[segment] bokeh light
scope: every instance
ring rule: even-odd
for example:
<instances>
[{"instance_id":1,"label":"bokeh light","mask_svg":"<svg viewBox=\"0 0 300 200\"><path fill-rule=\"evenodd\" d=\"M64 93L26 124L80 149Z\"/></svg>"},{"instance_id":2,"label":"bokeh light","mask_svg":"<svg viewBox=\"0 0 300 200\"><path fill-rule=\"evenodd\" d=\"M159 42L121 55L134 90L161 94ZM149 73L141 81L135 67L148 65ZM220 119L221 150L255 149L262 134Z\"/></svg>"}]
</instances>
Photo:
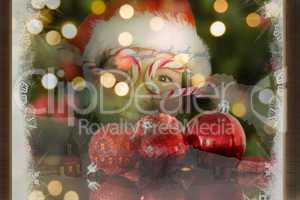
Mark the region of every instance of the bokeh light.
<instances>
[{"instance_id":1,"label":"bokeh light","mask_svg":"<svg viewBox=\"0 0 300 200\"><path fill-rule=\"evenodd\" d=\"M223 13L227 11L229 6L228 7L228 2L225 0L217 0L215 1L213 7L214 5L214 10L219 13Z\"/></svg>"},{"instance_id":2,"label":"bokeh light","mask_svg":"<svg viewBox=\"0 0 300 200\"><path fill-rule=\"evenodd\" d=\"M28 200L45 200L46 198L43 192L38 190L35 190L31 192L28 197Z\"/></svg>"},{"instance_id":3,"label":"bokeh light","mask_svg":"<svg viewBox=\"0 0 300 200\"><path fill-rule=\"evenodd\" d=\"M116 84L116 80L115 76L111 73L110 72L107 72L103 73L100 77L100 82L103 87L107 88L111 88Z\"/></svg>"},{"instance_id":4,"label":"bokeh light","mask_svg":"<svg viewBox=\"0 0 300 200\"><path fill-rule=\"evenodd\" d=\"M264 124L263 129L264 130L266 134L271 135L277 134L276 133L276 127L275 123L267 122L268 123Z\"/></svg>"},{"instance_id":5,"label":"bokeh light","mask_svg":"<svg viewBox=\"0 0 300 200\"><path fill-rule=\"evenodd\" d=\"M65 74L64 70L60 69L61 70L58 70L56 74L57 74L58 77L63 78Z\"/></svg>"},{"instance_id":6,"label":"bokeh light","mask_svg":"<svg viewBox=\"0 0 300 200\"><path fill-rule=\"evenodd\" d=\"M189 172L193 169L191 167L185 166L187 167L182 167L181 170L183 172Z\"/></svg>"},{"instance_id":7,"label":"bokeh light","mask_svg":"<svg viewBox=\"0 0 300 200\"><path fill-rule=\"evenodd\" d=\"M70 23L65 23L67 24L64 24L61 31L63 36L68 39L73 39L77 34L77 28L74 24Z\"/></svg>"},{"instance_id":8,"label":"bokeh light","mask_svg":"<svg viewBox=\"0 0 300 200\"><path fill-rule=\"evenodd\" d=\"M122 32L119 36L118 40L120 45L126 47L131 45L133 41L133 37L131 33L127 32Z\"/></svg>"},{"instance_id":9,"label":"bokeh light","mask_svg":"<svg viewBox=\"0 0 300 200\"><path fill-rule=\"evenodd\" d=\"M46 0L31 0L31 4L34 9L43 9L44 8L46 4Z\"/></svg>"},{"instance_id":10,"label":"bokeh light","mask_svg":"<svg viewBox=\"0 0 300 200\"><path fill-rule=\"evenodd\" d=\"M61 36L59 32L55 31L49 31L46 35L46 40L49 45L54 46L60 44L61 40Z\"/></svg>"},{"instance_id":11,"label":"bokeh light","mask_svg":"<svg viewBox=\"0 0 300 200\"><path fill-rule=\"evenodd\" d=\"M226 27L224 23L220 21L217 21L213 23L210 27L210 31L213 36L218 37L219 37L225 34L226 30Z\"/></svg>"},{"instance_id":12,"label":"bokeh light","mask_svg":"<svg viewBox=\"0 0 300 200\"><path fill-rule=\"evenodd\" d=\"M131 56L120 55L116 56L116 57L114 62L118 69L126 71L130 70L134 64L134 61L132 57Z\"/></svg>"},{"instance_id":13,"label":"bokeh light","mask_svg":"<svg viewBox=\"0 0 300 200\"><path fill-rule=\"evenodd\" d=\"M264 89L260 91L258 97L261 103L262 102L264 104L270 104L274 97L274 94L272 90L270 89Z\"/></svg>"},{"instance_id":14,"label":"bokeh light","mask_svg":"<svg viewBox=\"0 0 300 200\"><path fill-rule=\"evenodd\" d=\"M36 35L42 32L43 28L43 24L40 20L36 19L31 19L26 25L28 32L32 34Z\"/></svg>"},{"instance_id":15,"label":"bokeh light","mask_svg":"<svg viewBox=\"0 0 300 200\"><path fill-rule=\"evenodd\" d=\"M50 195L54 196L58 196L62 193L63 187L61 182L57 180L52 180L54 181L50 181L47 188L48 188L48 193L49 191Z\"/></svg>"},{"instance_id":16,"label":"bokeh light","mask_svg":"<svg viewBox=\"0 0 300 200\"><path fill-rule=\"evenodd\" d=\"M127 83L125 82L121 82L117 83L114 89L114 90L116 94L116 95L121 96L126 96L129 92L129 87Z\"/></svg>"},{"instance_id":17,"label":"bokeh light","mask_svg":"<svg viewBox=\"0 0 300 200\"><path fill-rule=\"evenodd\" d=\"M179 54L174 57L175 62L179 64L184 65L188 64L190 60L190 55L188 54Z\"/></svg>"},{"instance_id":18,"label":"bokeh light","mask_svg":"<svg viewBox=\"0 0 300 200\"><path fill-rule=\"evenodd\" d=\"M83 90L86 86L86 82L84 78L79 76L75 77L72 81L72 83L71 83L74 90L79 91Z\"/></svg>"},{"instance_id":19,"label":"bokeh light","mask_svg":"<svg viewBox=\"0 0 300 200\"><path fill-rule=\"evenodd\" d=\"M57 85L58 81L57 77L53 74L51 73L47 73L49 74L45 74L42 78L41 82L43 87L48 90L50 90L54 89Z\"/></svg>"},{"instance_id":20,"label":"bokeh light","mask_svg":"<svg viewBox=\"0 0 300 200\"><path fill-rule=\"evenodd\" d=\"M47 0L46 3L46 5L49 9L54 10L58 8L59 8L59 7L61 4L61 0Z\"/></svg>"},{"instance_id":21,"label":"bokeh light","mask_svg":"<svg viewBox=\"0 0 300 200\"><path fill-rule=\"evenodd\" d=\"M93 14L100 15L104 13L106 9L106 4L101 0L96 0L92 2L91 6L91 10Z\"/></svg>"},{"instance_id":22,"label":"bokeh light","mask_svg":"<svg viewBox=\"0 0 300 200\"><path fill-rule=\"evenodd\" d=\"M240 102L236 102L238 103L234 103L232 106L232 112L235 116L240 117L242 117L246 115L247 111L245 104L244 104Z\"/></svg>"},{"instance_id":23,"label":"bokeh light","mask_svg":"<svg viewBox=\"0 0 300 200\"><path fill-rule=\"evenodd\" d=\"M253 28L259 26L261 23L261 16L259 14L255 13L250 13L246 18L246 22L248 26Z\"/></svg>"},{"instance_id":24,"label":"bokeh light","mask_svg":"<svg viewBox=\"0 0 300 200\"><path fill-rule=\"evenodd\" d=\"M205 84L206 80L204 76L202 74L198 73L198 74L193 75L191 79L192 83L192 86L195 87L203 87Z\"/></svg>"},{"instance_id":25,"label":"bokeh light","mask_svg":"<svg viewBox=\"0 0 300 200\"><path fill-rule=\"evenodd\" d=\"M159 31L163 29L164 25L165 24L163 19L160 17L153 17L150 21L150 28L154 31Z\"/></svg>"},{"instance_id":26,"label":"bokeh light","mask_svg":"<svg viewBox=\"0 0 300 200\"><path fill-rule=\"evenodd\" d=\"M68 191L64 196L64 200L79 200L79 194L78 196L77 192L73 191Z\"/></svg>"},{"instance_id":27,"label":"bokeh light","mask_svg":"<svg viewBox=\"0 0 300 200\"><path fill-rule=\"evenodd\" d=\"M133 17L134 15L134 9L131 5L127 4L125 4L122 6L121 7L119 11L120 16L125 19L129 19Z\"/></svg>"}]
</instances>

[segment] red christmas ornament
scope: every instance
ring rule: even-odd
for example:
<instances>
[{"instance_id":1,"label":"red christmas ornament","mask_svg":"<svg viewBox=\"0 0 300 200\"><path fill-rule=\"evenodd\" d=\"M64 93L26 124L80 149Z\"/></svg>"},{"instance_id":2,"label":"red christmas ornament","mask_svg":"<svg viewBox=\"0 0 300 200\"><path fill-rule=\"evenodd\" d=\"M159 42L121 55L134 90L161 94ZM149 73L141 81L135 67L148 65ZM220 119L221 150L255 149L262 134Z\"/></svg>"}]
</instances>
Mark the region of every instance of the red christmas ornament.
<instances>
[{"instance_id":1,"label":"red christmas ornament","mask_svg":"<svg viewBox=\"0 0 300 200\"><path fill-rule=\"evenodd\" d=\"M70 61L67 60L63 62L62 67L64 71L64 78L68 81L72 81L75 77L83 75L82 74L81 67Z\"/></svg>"},{"instance_id":2,"label":"red christmas ornament","mask_svg":"<svg viewBox=\"0 0 300 200\"><path fill-rule=\"evenodd\" d=\"M103 170L106 174L111 175L118 174L124 172L131 167L135 165L135 151L134 146L131 140L132 134L133 136L133 131L126 129L122 129L119 125L115 124L110 124L98 130L92 138L89 145L89 157L91 161L97 165L97 168Z\"/></svg>"},{"instance_id":3,"label":"red christmas ornament","mask_svg":"<svg viewBox=\"0 0 300 200\"><path fill-rule=\"evenodd\" d=\"M90 200L140 200L140 195L138 191L135 186L131 183L125 180L118 178L110 178L110 179L101 184L97 191L93 192L90 193Z\"/></svg>"},{"instance_id":4,"label":"red christmas ornament","mask_svg":"<svg viewBox=\"0 0 300 200\"><path fill-rule=\"evenodd\" d=\"M183 126L176 118L166 114L159 114L157 115L153 115L147 116L143 118L138 121L136 130L136 134L139 138L138 140L140 143L139 153L145 158L163 158L171 156L180 156L185 154L188 148L188 146L184 143L183 132Z\"/></svg>"},{"instance_id":5,"label":"red christmas ornament","mask_svg":"<svg viewBox=\"0 0 300 200\"><path fill-rule=\"evenodd\" d=\"M143 192L141 197L140 200L186 200L185 194L184 191L179 185L175 184L166 183L164 184L154 184L149 187Z\"/></svg>"},{"instance_id":6,"label":"red christmas ornament","mask_svg":"<svg viewBox=\"0 0 300 200\"><path fill-rule=\"evenodd\" d=\"M224 156L231 157L235 157L240 159L245 151L246 147L246 139L244 131L238 120L228 113L216 112L206 112L206 113L198 115L195 117L188 123L186 131L186 138L189 144L193 146L193 147L202 151L219 154Z\"/></svg>"},{"instance_id":7,"label":"red christmas ornament","mask_svg":"<svg viewBox=\"0 0 300 200\"><path fill-rule=\"evenodd\" d=\"M31 107L31 111L35 116L44 117L51 117L55 120L61 122L67 122L68 118L72 116L73 115L71 107L69 105L67 96L63 98L56 100L58 99L51 99L49 100L47 95L45 95L39 97L31 103L32 109Z\"/></svg>"}]
</instances>

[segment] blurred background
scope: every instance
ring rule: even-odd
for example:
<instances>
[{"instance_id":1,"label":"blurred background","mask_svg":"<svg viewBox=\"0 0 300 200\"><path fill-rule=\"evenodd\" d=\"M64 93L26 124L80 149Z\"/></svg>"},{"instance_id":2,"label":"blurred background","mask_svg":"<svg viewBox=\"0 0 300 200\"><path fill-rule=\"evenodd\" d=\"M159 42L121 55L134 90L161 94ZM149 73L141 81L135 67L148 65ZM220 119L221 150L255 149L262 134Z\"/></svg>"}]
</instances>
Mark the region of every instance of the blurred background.
<instances>
[{"instance_id":1,"label":"blurred background","mask_svg":"<svg viewBox=\"0 0 300 200\"><path fill-rule=\"evenodd\" d=\"M278 64L271 54L271 45L274 38L273 34L274 28L272 22L273 18L277 16L279 7L275 4L267 4L267 1L259 0L245 0L237 1L215 0L190 0L191 7L195 16L198 34L208 46L211 56L213 74L224 74L228 75L240 84L253 86L257 84L264 88L268 88L267 94L274 92L274 86L269 76L276 68ZM59 56L57 51L61 49L61 44L65 44L76 36L80 24L88 15L92 14L101 15L106 11L106 6L110 1L96 0L86 0L82 1L66 0L49 0L46 6L39 4L39 0L33 0L29 6L38 11L36 18L27 23L27 29L30 33L31 47L34 53L33 66L35 68L44 69L53 68L60 80L72 81L73 86L79 87L85 81L80 75L80 68L67 62L69 54L62 52ZM234 116L240 120L247 135L247 155L256 156L268 156L272 147L272 141L275 132L272 128L256 122L251 115L249 103L241 100L233 104L231 112ZM41 104L45 103L43 95L47 95L48 90L56 85L43 85L40 81L40 77L33 77L33 81L38 84L32 84L32 89L29 96L29 101L35 101ZM257 109L267 115L269 111L270 97L267 95L267 100L260 99L258 94L255 103ZM246 88L235 94L238 100L241 96L247 96L248 89ZM210 102L202 99L197 99L198 103L204 106L211 106ZM49 80L56 80L56 76L48 76ZM88 98L84 92L78 94L84 98ZM262 9L269 5L268 14ZM60 64L63 58L64 65ZM65 77L60 79L60 74ZM44 126L45 130L51 131ZM47 147L45 143L42 147Z\"/></svg>"}]
</instances>

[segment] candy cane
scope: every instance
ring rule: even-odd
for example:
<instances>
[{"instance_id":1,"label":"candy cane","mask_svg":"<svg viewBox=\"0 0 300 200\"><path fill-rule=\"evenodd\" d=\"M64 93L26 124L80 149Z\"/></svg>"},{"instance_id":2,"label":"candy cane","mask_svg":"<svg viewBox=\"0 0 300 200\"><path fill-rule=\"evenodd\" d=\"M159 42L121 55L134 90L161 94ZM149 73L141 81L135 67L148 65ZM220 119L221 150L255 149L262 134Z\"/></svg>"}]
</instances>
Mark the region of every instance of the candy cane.
<instances>
[{"instance_id":1,"label":"candy cane","mask_svg":"<svg viewBox=\"0 0 300 200\"><path fill-rule=\"evenodd\" d=\"M159 98L170 98L187 96L194 95L198 95L206 92L205 91L205 90L198 87L188 87L186 88L172 89L166 92L167 93L163 93L160 91L154 91L154 89L153 88L149 88L151 93L155 96ZM175 62L174 60L170 59L162 59L155 62L151 65L148 68L145 74L145 81L154 83L153 79L158 69L168 68L171 69L182 70L186 70L186 67L183 66Z\"/></svg>"},{"instance_id":2,"label":"candy cane","mask_svg":"<svg viewBox=\"0 0 300 200\"><path fill-rule=\"evenodd\" d=\"M176 70L181 71L187 70L187 67L183 65L178 63L173 59L159 59L149 66L147 68L145 74L145 82L147 85L147 87L151 93L155 98L159 98L163 99L167 98L181 97L193 95L198 95L205 94L205 89L197 87L190 87L174 89L164 92L160 91L159 88L154 86L154 80L157 70L162 69L172 69ZM119 55L123 53L125 55L121 55L121 58L129 58L132 60L132 64L130 68L131 74L132 75L131 80L133 84L137 81L142 74L142 64L141 59L139 55L135 50L127 48L121 48L119 49L115 49L111 52L111 56L115 56ZM86 62L85 61L84 66L88 65L90 67L96 67L96 63ZM153 85L153 87L150 86Z\"/></svg>"}]
</instances>

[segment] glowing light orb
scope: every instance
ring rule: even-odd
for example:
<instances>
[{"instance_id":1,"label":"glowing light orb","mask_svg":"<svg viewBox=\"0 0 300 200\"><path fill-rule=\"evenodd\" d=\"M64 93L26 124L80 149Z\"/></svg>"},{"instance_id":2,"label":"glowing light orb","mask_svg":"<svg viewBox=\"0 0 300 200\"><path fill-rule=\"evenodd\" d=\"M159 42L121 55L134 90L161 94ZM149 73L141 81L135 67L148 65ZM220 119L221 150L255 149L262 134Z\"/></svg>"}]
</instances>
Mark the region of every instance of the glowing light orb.
<instances>
[{"instance_id":1,"label":"glowing light orb","mask_svg":"<svg viewBox=\"0 0 300 200\"><path fill-rule=\"evenodd\" d=\"M274 94L272 90L270 89L264 89L260 91L259 94L258 99L259 97L260 102L262 102L264 104L270 104L274 97Z\"/></svg>"},{"instance_id":2,"label":"glowing light orb","mask_svg":"<svg viewBox=\"0 0 300 200\"><path fill-rule=\"evenodd\" d=\"M104 13L106 9L106 4L101 0L95 0L97 1L93 1L91 5L91 10L93 14L100 15Z\"/></svg>"},{"instance_id":3,"label":"glowing light orb","mask_svg":"<svg viewBox=\"0 0 300 200\"><path fill-rule=\"evenodd\" d=\"M191 81L192 82L192 86L197 87L202 87L204 86L206 81L205 77L201 74L196 74L192 76Z\"/></svg>"},{"instance_id":4,"label":"glowing light orb","mask_svg":"<svg viewBox=\"0 0 300 200\"><path fill-rule=\"evenodd\" d=\"M255 13L250 13L246 18L246 22L248 26L254 28L260 25L261 23L261 16L259 14Z\"/></svg>"},{"instance_id":5,"label":"glowing light orb","mask_svg":"<svg viewBox=\"0 0 300 200\"><path fill-rule=\"evenodd\" d=\"M117 83L114 89L114 90L116 94L116 95L121 96L126 96L129 92L129 87L127 83L125 82L121 82Z\"/></svg>"},{"instance_id":6,"label":"glowing light orb","mask_svg":"<svg viewBox=\"0 0 300 200\"><path fill-rule=\"evenodd\" d=\"M120 45L126 47L131 45L133 41L133 37L131 33L127 32L122 32L119 36L118 40Z\"/></svg>"},{"instance_id":7,"label":"glowing light orb","mask_svg":"<svg viewBox=\"0 0 300 200\"><path fill-rule=\"evenodd\" d=\"M276 124L273 122L267 122L266 124L265 122L263 129L265 132L266 133L269 135L273 135L276 134L276 130L275 132L276 128Z\"/></svg>"},{"instance_id":8,"label":"glowing light orb","mask_svg":"<svg viewBox=\"0 0 300 200\"><path fill-rule=\"evenodd\" d=\"M135 12L133 7L132 6L128 4L124 4L123 7L122 5L119 11L120 16L124 19L129 19L133 17L134 16L134 12Z\"/></svg>"},{"instance_id":9,"label":"glowing light orb","mask_svg":"<svg viewBox=\"0 0 300 200\"><path fill-rule=\"evenodd\" d=\"M48 189L48 193L49 191L50 195L54 196L58 196L62 193L63 187L61 182L56 180L52 180L54 181L49 182L48 187L47 187Z\"/></svg>"},{"instance_id":10,"label":"glowing light orb","mask_svg":"<svg viewBox=\"0 0 300 200\"><path fill-rule=\"evenodd\" d=\"M174 57L175 62L179 64L184 65L188 64L190 60L190 55L188 54L179 54Z\"/></svg>"},{"instance_id":11,"label":"glowing light orb","mask_svg":"<svg viewBox=\"0 0 300 200\"><path fill-rule=\"evenodd\" d=\"M77 192L73 191L68 191L64 196L64 200L79 200L79 194L78 196Z\"/></svg>"},{"instance_id":12,"label":"glowing light orb","mask_svg":"<svg viewBox=\"0 0 300 200\"><path fill-rule=\"evenodd\" d=\"M127 57L125 56L119 55L121 56L117 56L115 59L115 62L114 62L118 69L127 71L131 69L134 64L134 62L132 58L128 56Z\"/></svg>"},{"instance_id":13,"label":"glowing light orb","mask_svg":"<svg viewBox=\"0 0 300 200\"><path fill-rule=\"evenodd\" d=\"M116 84L116 80L115 76L111 73L110 72L106 72L102 74L100 78L100 82L103 87L107 88L111 88Z\"/></svg>"},{"instance_id":14,"label":"glowing light orb","mask_svg":"<svg viewBox=\"0 0 300 200\"><path fill-rule=\"evenodd\" d=\"M44 29L43 24L40 20L36 19L33 19L29 21L26 25L28 32L32 34L36 35L42 32L43 29L43 27Z\"/></svg>"},{"instance_id":15,"label":"glowing light orb","mask_svg":"<svg viewBox=\"0 0 300 200\"><path fill-rule=\"evenodd\" d=\"M85 79L79 76L77 77L75 77L72 81L72 83L71 83L74 90L79 91L83 90L86 86L86 82Z\"/></svg>"},{"instance_id":16,"label":"glowing light orb","mask_svg":"<svg viewBox=\"0 0 300 200\"><path fill-rule=\"evenodd\" d=\"M190 167L183 167L182 166L181 171L186 172L188 172L192 170Z\"/></svg>"},{"instance_id":17,"label":"glowing light orb","mask_svg":"<svg viewBox=\"0 0 300 200\"><path fill-rule=\"evenodd\" d=\"M38 190L35 190L31 192L28 197L28 200L45 200L46 198L43 192Z\"/></svg>"},{"instance_id":18,"label":"glowing light orb","mask_svg":"<svg viewBox=\"0 0 300 200\"><path fill-rule=\"evenodd\" d=\"M46 0L31 0L31 4L34 9L43 9L44 8L46 4Z\"/></svg>"},{"instance_id":19,"label":"glowing light orb","mask_svg":"<svg viewBox=\"0 0 300 200\"><path fill-rule=\"evenodd\" d=\"M49 74L45 74L42 78L41 82L43 87L46 89L50 90L54 89L57 85L58 81L57 77L53 74L51 73L47 73Z\"/></svg>"},{"instance_id":20,"label":"glowing light orb","mask_svg":"<svg viewBox=\"0 0 300 200\"><path fill-rule=\"evenodd\" d=\"M64 24L61 31L63 36L68 39L73 39L77 34L77 28L74 24L70 23L66 23L65 26Z\"/></svg>"},{"instance_id":21,"label":"glowing light orb","mask_svg":"<svg viewBox=\"0 0 300 200\"><path fill-rule=\"evenodd\" d=\"M228 2L225 0L217 0L215 1L213 6L215 11L219 13L223 13L227 11L229 6L228 7Z\"/></svg>"},{"instance_id":22,"label":"glowing light orb","mask_svg":"<svg viewBox=\"0 0 300 200\"><path fill-rule=\"evenodd\" d=\"M61 36L59 32L55 31L49 31L46 35L46 40L49 45L53 46L58 45L61 41Z\"/></svg>"},{"instance_id":23,"label":"glowing light orb","mask_svg":"<svg viewBox=\"0 0 300 200\"><path fill-rule=\"evenodd\" d=\"M59 8L59 7L61 4L61 0L46 0L46 5L49 9L54 10L58 8Z\"/></svg>"},{"instance_id":24,"label":"glowing light orb","mask_svg":"<svg viewBox=\"0 0 300 200\"><path fill-rule=\"evenodd\" d=\"M220 21L217 21L213 23L210 27L210 31L213 36L218 37L219 37L225 34L226 30L226 27L224 23Z\"/></svg>"},{"instance_id":25,"label":"glowing light orb","mask_svg":"<svg viewBox=\"0 0 300 200\"><path fill-rule=\"evenodd\" d=\"M56 74L57 74L58 77L63 78L65 74L64 70L58 70Z\"/></svg>"},{"instance_id":26,"label":"glowing light orb","mask_svg":"<svg viewBox=\"0 0 300 200\"><path fill-rule=\"evenodd\" d=\"M246 115L247 111L246 106L242 103L238 102L240 103L237 103L233 104L232 108L232 112L235 116L240 117L242 117Z\"/></svg>"},{"instance_id":27,"label":"glowing light orb","mask_svg":"<svg viewBox=\"0 0 300 200\"><path fill-rule=\"evenodd\" d=\"M150 28L154 31L159 31L163 29L164 25L165 24L163 19L160 17L153 17L150 21Z\"/></svg>"}]
</instances>

